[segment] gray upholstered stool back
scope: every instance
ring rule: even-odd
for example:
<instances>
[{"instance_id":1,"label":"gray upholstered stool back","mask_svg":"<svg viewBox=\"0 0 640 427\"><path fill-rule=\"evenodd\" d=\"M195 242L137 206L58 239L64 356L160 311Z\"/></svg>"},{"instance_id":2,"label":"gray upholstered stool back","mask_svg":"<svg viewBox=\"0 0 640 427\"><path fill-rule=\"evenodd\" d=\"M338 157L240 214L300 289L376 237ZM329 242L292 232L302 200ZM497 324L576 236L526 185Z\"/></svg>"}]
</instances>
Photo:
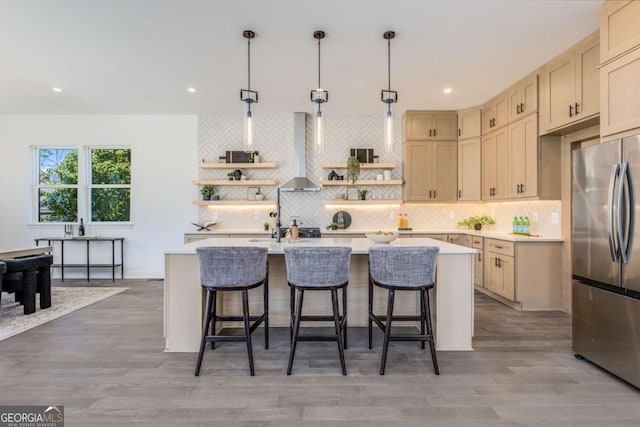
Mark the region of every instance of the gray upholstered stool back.
<instances>
[{"instance_id":1,"label":"gray upholstered stool back","mask_svg":"<svg viewBox=\"0 0 640 427\"><path fill-rule=\"evenodd\" d=\"M290 246L284 248L288 282L294 285L305 287L327 287L344 284L349 278L349 272L351 251L351 247L318 247Z\"/></svg>"},{"instance_id":2,"label":"gray upholstered stool back","mask_svg":"<svg viewBox=\"0 0 640 427\"><path fill-rule=\"evenodd\" d=\"M255 284L265 279L266 275L267 248L253 247L201 247L196 249L199 259L201 285L208 287L242 287Z\"/></svg>"},{"instance_id":3,"label":"gray upholstered stool back","mask_svg":"<svg viewBox=\"0 0 640 427\"><path fill-rule=\"evenodd\" d=\"M374 246L369 249L370 272L373 279L377 282L384 285L402 287L423 286L435 283L436 264L439 247L408 247L386 246Z\"/></svg>"},{"instance_id":4,"label":"gray upholstered stool back","mask_svg":"<svg viewBox=\"0 0 640 427\"><path fill-rule=\"evenodd\" d=\"M7 271L7 268L6 263L2 262L0 262L0 280L3 274Z\"/></svg>"}]
</instances>

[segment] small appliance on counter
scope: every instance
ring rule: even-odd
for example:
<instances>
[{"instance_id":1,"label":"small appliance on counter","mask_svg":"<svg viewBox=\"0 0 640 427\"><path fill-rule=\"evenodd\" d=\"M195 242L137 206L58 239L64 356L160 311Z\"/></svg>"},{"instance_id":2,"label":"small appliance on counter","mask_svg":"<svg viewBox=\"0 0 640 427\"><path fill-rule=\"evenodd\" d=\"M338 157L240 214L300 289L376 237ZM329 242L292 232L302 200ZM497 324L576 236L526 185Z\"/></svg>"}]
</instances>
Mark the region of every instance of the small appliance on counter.
<instances>
[{"instance_id":1,"label":"small appliance on counter","mask_svg":"<svg viewBox=\"0 0 640 427\"><path fill-rule=\"evenodd\" d=\"M320 228L316 227L298 227L298 238L320 238L321 236ZM291 228L280 227L280 237L283 238L286 236L287 232Z\"/></svg>"}]
</instances>

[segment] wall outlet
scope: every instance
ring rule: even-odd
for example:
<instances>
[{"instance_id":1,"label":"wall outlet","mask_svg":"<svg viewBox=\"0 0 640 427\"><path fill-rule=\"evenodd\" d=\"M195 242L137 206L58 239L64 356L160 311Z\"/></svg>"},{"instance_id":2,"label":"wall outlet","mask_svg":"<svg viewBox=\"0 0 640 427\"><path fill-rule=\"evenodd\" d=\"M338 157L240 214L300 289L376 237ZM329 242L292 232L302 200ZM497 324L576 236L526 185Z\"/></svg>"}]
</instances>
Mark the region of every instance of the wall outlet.
<instances>
[{"instance_id":1,"label":"wall outlet","mask_svg":"<svg viewBox=\"0 0 640 427\"><path fill-rule=\"evenodd\" d=\"M531 221L534 223L538 223L538 214L537 212L533 212L531 215Z\"/></svg>"},{"instance_id":2,"label":"wall outlet","mask_svg":"<svg viewBox=\"0 0 640 427\"><path fill-rule=\"evenodd\" d=\"M555 225L559 224L560 222L560 214L556 212L555 212L551 214L551 223Z\"/></svg>"},{"instance_id":3,"label":"wall outlet","mask_svg":"<svg viewBox=\"0 0 640 427\"><path fill-rule=\"evenodd\" d=\"M456 216L456 213L453 211L451 211L449 217L451 220L455 220Z\"/></svg>"},{"instance_id":4,"label":"wall outlet","mask_svg":"<svg viewBox=\"0 0 640 427\"><path fill-rule=\"evenodd\" d=\"M389 213L389 218L390 220L394 220L396 217L396 213L392 211L390 212Z\"/></svg>"}]
</instances>

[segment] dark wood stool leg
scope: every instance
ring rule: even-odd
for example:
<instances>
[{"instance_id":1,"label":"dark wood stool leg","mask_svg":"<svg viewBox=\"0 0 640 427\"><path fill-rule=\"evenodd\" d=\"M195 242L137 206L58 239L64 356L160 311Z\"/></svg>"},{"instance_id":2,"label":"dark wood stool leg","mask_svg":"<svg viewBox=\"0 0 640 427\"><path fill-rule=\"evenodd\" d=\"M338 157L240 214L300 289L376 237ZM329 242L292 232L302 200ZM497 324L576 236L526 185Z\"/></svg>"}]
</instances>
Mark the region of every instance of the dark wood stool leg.
<instances>
[{"instance_id":1,"label":"dark wood stool leg","mask_svg":"<svg viewBox=\"0 0 640 427\"><path fill-rule=\"evenodd\" d=\"M424 300L424 294L425 290L420 290L420 301L421 311L420 330L421 335L424 336L426 332L426 318ZM425 350L425 341L421 341L421 349Z\"/></svg>"},{"instance_id":2,"label":"dark wood stool leg","mask_svg":"<svg viewBox=\"0 0 640 427\"><path fill-rule=\"evenodd\" d=\"M373 323L372 319L373 313L373 285L370 278L369 281L368 288L368 347L371 351L372 347L372 329Z\"/></svg>"},{"instance_id":3,"label":"dark wood stool leg","mask_svg":"<svg viewBox=\"0 0 640 427\"><path fill-rule=\"evenodd\" d=\"M295 315L295 289L294 287L290 285L290 342L293 338L293 334Z\"/></svg>"},{"instance_id":4,"label":"dark wood stool leg","mask_svg":"<svg viewBox=\"0 0 640 427\"><path fill-rule=\"evenodd\" d=\"M430 338L430 348L435 374L440 375L436 352L435 341L432 328L432 324L430 312L430 304L429 300L428 289L423 292L423 298L426 312L427 320L427 328L428 334Z\"/></svg>"},{"instance_id":5,"label":"dark wood stool leg","mask_svg":"<svg viewBox=\"0 0 640 427\"><path fill-rule=\"evenodd\" d=\"M347 349L347 288L346 286L342 288L342 302L343 308L342 312L343 322L343 339L344 349Z\"/></svg>"},{"instance_id":6,"label":"dark wood stool leg","mask_svg":"<svg viewBox=\"0 0 640 427\"><path fill-rule=\"evenodd\" d=\"M210 335L216 335L217 310L217 292L214 290L211 291L212 295L212 309L211 320ZM211 350L213 350L217 347L215 342L211 342Z\"/></svg>"},{"instance_id":7,"label":"dark wood stool leg","mask_svg":"<svg viewBox=\"0 0 640 427\"><path fill-rule=\"evenodd\" d=\"M342 338L339 312L338 301L337 289L333 288L335 289L331 289L331 295L333 310L337 342L340 360L341 367L343 375L347 375L344 354L343 342Z\"/></svg>"},{"instance_id":8,"label":"dark wood stool leg","mask_svg":"<svg viewBox=\"0 0 640 427\"><path fill-rule=\"evenodd\" d=\"M384 375L389 344L389 340L391 329L393 313L394 299L395 289L388 289L388 295L387 312L383 346L383 350L380 369L380 375Z\"/></svg>"},{"instance_id":9,"label":"dark wood stool leg","mask_svg":"<svg viewBox=\"0 0 640 427\"><path fill-rule=\"evenodd\" d=\"M243 311L244 325L249 362L251 376L255 376L252 348L251 331L250 326L249 313L248 294L248 290L244 289L242 293Z\"/></svg>"},{"instance_id":10,"label":"dark wood stool leg","mask_svg":"<svg viewBox=\"0 0 640 427\"><path fill-rule=\"evenodd\" d=\"M50 267L46 266L38 269L38 273L36 278L37 286L37 291L40 295L40 308L45 309L51 307L51 288Z\"/></svg>"},{"instance_id":11,"label":"dark wood stool leg","mask_svg":"<svg viewBox=\"0 0 640 427\"><path fill-rule=\"evenodd\" d=\"M298 289L297 303L295 309L293 321L294 326L293 327L290 352L287 371L287 375L291 375L291 372L295 353L296 347L300 324L300 319L302 311L302 307L304 291L303 289ZM294 293L295 289L293 286L291 288Z\"/></svg>"},{"instance_id":12,"label":"dark wood stool leg","mask_svg":"<svg viewBox=\"0 0 640 427\"><path fill-rule=\"evenodd\" d=\"M207 289L206 301L203 319L203 327L201 343L195 371L195 376L199 376L202 361L205 347L206 343L205 339L207 335L207 332L209 329L210 320L212 299L211 290Z\"/></svg>"},{"instance_id":13,"label":"dark wood stool leg","mask_svg":"<svg viewBox=\"0 0 640 427\"><path fill-rule=\"evenodd\" d=\"M265 343L264 345L265 349L269 349L269 315L268 313L269 309L268 294L269 296L268 287L268 272L264 282L263 296L264 312L266 315L264 323L264 327Z\"/></svg>"}]
</instances>

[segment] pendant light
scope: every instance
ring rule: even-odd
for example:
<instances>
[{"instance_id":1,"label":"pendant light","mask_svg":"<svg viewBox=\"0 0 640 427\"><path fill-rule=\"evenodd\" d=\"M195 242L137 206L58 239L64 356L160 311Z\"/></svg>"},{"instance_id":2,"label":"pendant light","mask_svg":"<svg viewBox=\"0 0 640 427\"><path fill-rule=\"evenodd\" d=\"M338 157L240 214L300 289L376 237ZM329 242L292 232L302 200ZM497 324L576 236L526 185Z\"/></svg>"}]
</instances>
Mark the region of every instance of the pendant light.
<instances>
[{"instance_id":1,"label":"pendant light","mask_svg":"<svg viewBox=\"0 0 640 427\"><path fill-rule=\"evenodd\" d=\"M388 31L383 34L384 39L387 40L388 48L388 90L381 90L381 101L385 103L384 136L385 153L393 153L394 131L394 122L393 113L391 107L392 104L397 102L397 92L390 89L390 42L395 36L395 31Z\"/></svg>"},{"instance_id":2,"label":"pendant light","mask_svg":"<svg viewBox=\"0 0 640 427\"><path fill-rule=\"evenodd\" d=\"M246 29L243 33L243 37L247 39L248 53L248 89L241 89L240 94L241 101L246 102L246 110L244 114L243 135L243 148L245 152L254 152L254 124L252 108L252 104L258 102L258 92L251 90L250 55L250 44L252 39L255 38L255 32Z\"/></svg>"},{"instance_id":3,"label":"pendant light","mask_svg":"<svg viewBox=\"0 0 640 427\"><path fill-rule=\"evenodd\" d=\"M324 150L324 120L321 107L323 103L328 102L328 91L322 89L321 86L321 41L325 36L325 31L315 31L313 36L318 42L318 84L317 89L311 90L310 98L312 102L317 103L317 108L314 114L314 151L320 153Z\"/></svg>"}]
</instances>

